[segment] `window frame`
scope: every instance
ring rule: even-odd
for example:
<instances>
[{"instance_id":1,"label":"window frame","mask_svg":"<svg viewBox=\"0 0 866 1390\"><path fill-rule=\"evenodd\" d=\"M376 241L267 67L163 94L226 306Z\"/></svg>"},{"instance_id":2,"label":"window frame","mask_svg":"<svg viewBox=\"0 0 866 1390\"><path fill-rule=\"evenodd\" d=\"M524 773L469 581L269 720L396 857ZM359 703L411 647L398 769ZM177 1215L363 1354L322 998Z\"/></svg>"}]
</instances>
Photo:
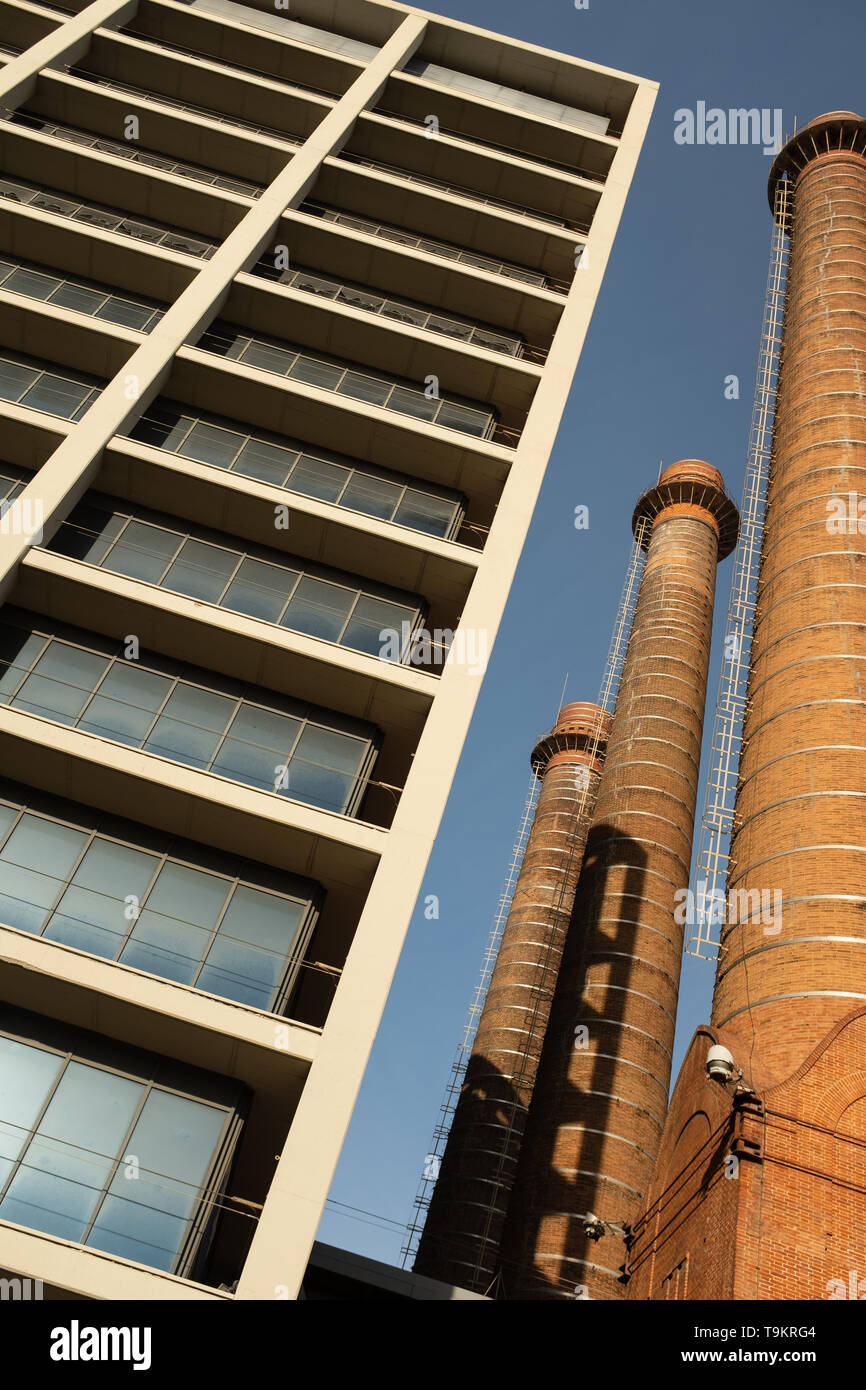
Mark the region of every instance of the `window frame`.
<instances>
[{"instance_id":1,"label":"window frame","mask_svg":"<svg viewBox=\"0 0 866 1390\"><path fill-rule=\"evenodd\" d=\"M224 1112L223 1122L193 1201L169 1271L107 1251L108 1257L179 1278L195 1279L204 1266L213 1238L207 1238L220 1193L228 1180L251 1105L250 1093L242 1083L128 1044L120 1045L74 1025L69 1025L8 1005L0 1005L0 1037L60 1059L56 1076L6 1180L0 1186L0 1203L4 1198L33 1141L38 1137L40 1124L71 1062L132 1081L143 1088L116 1157L101 1155L111 1162L81 1241L65 1242L96 1253L101 1247L86 1243L126 1154L136 1124L148 1097L156 1090ZM26 1230L64 1241L35 1227L25 1226ZM117 1065L116 1052L121 1051L127 1066ZM0 1223L21 1226L17 1223L6 1223L0 1211ZM163 1174L175 1183L184 1181Z\"/></svg>"},{"instance_id":2,"label":"window frame","mask_svg":"<svg viewBox=\"0 0 866 1390\"><path fill-rule=\"evenodd\" d=\"M33 816L84 835L84 840L66 878L62 880L50 905L44 909L44 919L37 933L0 921L1 926L107 963L196 992L234 1006L284 1018L300 975L305 957L318 922L323 899L322 891L315 881L281 873L279 877L285 885L277 889L242 872L230 874L210 866L203 860L171 851L177 837L156 836L169 846L160 850L100 827L99 815L72 820L55 809L56 797L37 798L34 806L28 794L19 799L12 796L10 786L0 783L0 804L17 812L5 831L0 832L0 864L6 844L25 816ZM195 981L199 978L238 888L247 888L274 899L299 904L302 909L297 931L284 957L284 965L266 1008L199 988ZM207 875L226 884L225 898L195 970L193 982L183 982L125 963L120 958L139 919L167 864ZM113 958L53 940L44 935L91 846L99 841L154 857L154 867L146 889L139 900L137 915L129 920L129 926ZM194 842L183 840L180 849L195 849ZM241 861L240 870L249 861Z\"/></svg>"}]
</instances>

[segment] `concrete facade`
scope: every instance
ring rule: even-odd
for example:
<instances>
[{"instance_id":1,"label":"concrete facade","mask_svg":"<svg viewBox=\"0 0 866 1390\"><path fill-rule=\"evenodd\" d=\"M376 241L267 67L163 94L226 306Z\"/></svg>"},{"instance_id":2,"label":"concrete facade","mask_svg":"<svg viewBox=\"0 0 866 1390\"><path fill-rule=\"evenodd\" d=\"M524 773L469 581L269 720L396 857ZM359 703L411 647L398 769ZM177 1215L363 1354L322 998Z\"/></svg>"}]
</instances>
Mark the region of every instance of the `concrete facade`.
<instances>
[{"instance_id":1,"label":"concrete facade","mask_svg":"<svg viewBox=\"0 0 866 1390\"><path fill-rule=\"evenodd\" d=\"M111 651L214 702L243 698L261 722L303 705L333 737L369 738L369 760L357 774L352 811L178 758L16 696L0 704L2 771L28 814L222 872L239 856L238 882L312 885L316 919L282 1013L90 952L47 932L0 921L0 1032L22 1038L43 1019L104 1059L106 1046L167 1058L202 1088L228 1079L247 1097L222 1178L211 1172L216 1235L194 1279L13 1221L0 1220L0 1268L76 1298L295 1299L479 688L483 664L465 655L493 642L651 113L655 84L381 0L293 4L290 18L227 3L100 0L72 15L23 0L2 0L5 48L0 55L2 461L17 492L0 532L0 595L7 609L91 666ZM235 606L196 587L82 553L96 503L124 522L299 573L318 585L354 586L373 606L414 600L420 626L453 634L453 659L387 659L376 649ZM329 493L326 471L352 479ZM57 1033L55 1056L73 1046Z\"/></svg>"}]
</instances>

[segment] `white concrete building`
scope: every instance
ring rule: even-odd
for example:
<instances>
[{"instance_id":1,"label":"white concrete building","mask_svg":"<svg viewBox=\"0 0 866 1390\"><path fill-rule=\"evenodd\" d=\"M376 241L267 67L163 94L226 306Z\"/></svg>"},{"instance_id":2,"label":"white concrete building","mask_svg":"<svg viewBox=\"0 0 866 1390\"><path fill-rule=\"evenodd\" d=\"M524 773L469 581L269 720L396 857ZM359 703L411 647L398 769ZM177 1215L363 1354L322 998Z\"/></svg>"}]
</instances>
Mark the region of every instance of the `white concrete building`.
<instances>
[{"instance_id":1,"label":"white concrete building","mask_svg":"<svg viewBox=\"0 0 866 1390\"><path fill-rule=\"evenodd\" d=\"M0 0L0 417L0 599L0 1276L43 1281L46 1297L225 1300L296 1297L586 332L654 101L655 84L383 0L292 0L291 11L219 0L98 0L83 8Z\"/></svg>"}]
</instances>

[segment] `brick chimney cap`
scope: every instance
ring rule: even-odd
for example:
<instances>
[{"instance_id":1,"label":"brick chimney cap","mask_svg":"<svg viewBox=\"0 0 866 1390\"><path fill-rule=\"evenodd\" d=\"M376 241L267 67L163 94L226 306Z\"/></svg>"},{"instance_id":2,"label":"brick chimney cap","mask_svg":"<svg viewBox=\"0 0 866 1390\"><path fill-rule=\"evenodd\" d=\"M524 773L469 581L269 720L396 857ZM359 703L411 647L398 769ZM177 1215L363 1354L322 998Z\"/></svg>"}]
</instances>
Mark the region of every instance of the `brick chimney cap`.
<instances>
[{"instance_id":1,"label":"brick chimney cap","mask_svg":"<svg viewBox=\"0 0 866 1390\"><path fill-rule=\"evenodd\" d=\"M852 111L838 110L815 117L788 139L774 159L768 182L768 195L771 209L775 209L775 193L778 182L785 174L792 183L811 161L822 155L856 152L863 156L866 151L866 118Z\"/></svg>"},{"instance_id":2,"label":"brick chimney cap","mask_svg":"<svg viewBox=\"0 0 866 1390\"><path fill-rule=\"evenodd\" d=\"M689 458L680 460L670 465L664 469L659 478L659 485L676 481L694 481L714 485L724 492L724 480L718 469L702 460Z\"/></svg>"}]
</instances>

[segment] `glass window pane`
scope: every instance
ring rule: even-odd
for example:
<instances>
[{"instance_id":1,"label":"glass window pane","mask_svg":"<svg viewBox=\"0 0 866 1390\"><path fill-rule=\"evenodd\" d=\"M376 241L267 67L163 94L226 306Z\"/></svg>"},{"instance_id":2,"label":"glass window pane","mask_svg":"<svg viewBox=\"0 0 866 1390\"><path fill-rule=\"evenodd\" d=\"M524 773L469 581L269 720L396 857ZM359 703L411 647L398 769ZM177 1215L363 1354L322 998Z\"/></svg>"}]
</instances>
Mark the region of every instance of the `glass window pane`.
<instances>
[{"instance_id":1,"label":"glass window pane","mask_svg":"<svg viewBox=\"0 0 866 1390\"><path fill-rule=\"evenodd\" d=\"M362 292L349 287L341 286L337 297L339 301L356 308L372 312L379 312L385 304L385 299Z\"/></svg>"},{"instance_id":2,"label":"glass window pane","mask_svg":"<svg viewBox=\"0 0 866 1390\"><path fill-rule=\"evenodd\" d=\"M288 484L291 490L326 501L336 501L350 476L349 469L303 453L292 471Z\"/></svg>"},{"instance_id":3,"label":"glass window pane","mask_svg":"<svg viewBox=\"0 0 866 1390\"><path fill-rule=\"evenodd\" d=\"M181 415L179 411L154 404L135 424L130 431L130 437L141 441L152 446L174 452L178 450L182 441L190 431L193 421L191 417Z\"/></svg>"},{"instance_id":4,"label":"glass window pane","mask_svg":"<svg viewBox=\"0 0 866 1390\"><path fill-rule=\"evenodd\" d=\"M178 864L168 863L161 871L134 926L129 940L120 957L123 964L182 983L192 982L204 953L208 948L216 922L225 902L230 885L227 880Z\"/></svg>"},{"instance_id":5,"label":"glass window pane","mask_svg":"<svg viewBox=\"0 0 866 1390\"><path fill-rule=\"evenodd\" d=\"M37 378L39 374L38 370L15 363L6 359L0 359L0 399L17 402Z\"/></svg>"},{"instance_id":6,"label":"glass window pane","mask_svg":"<svg viewBox=\"0 0 866 1390\"><path fill-rule=\"evenodd\" d=\"M101 564L112 542L122 528L126 518L82 503L74 509L68 521L63 524L50 544L50 550L97 565Z\"/></svg>"},{"instance_id":7,"label":"glass window pane","mask_svg":"<svg viewBox=\"0 0 866 1390\"><path fill-rule=\"evenodd\" d=\"M362 595L357 602L342 638L342 645L377 656L390 649L404 653L414 620L415 609Z\"/></svg>"},{"instance_id":8,"label":"glass window pane","mask_svg":"<svg viewBox=\"0 0 866 1390\"><path fill-rule=\"evenodd\" d=\"M470 341L473 336L473 331L470 325L456 321L436 316L431 316L428 324L429 330L439 333L464 341Z\"/></svg>"},{"instance_id":9,"label":"glass window pane","mask_svg":"<svg viewBox=\"0 0 866 1390\"><path fill-rule=\"evenodd\" d=\"M72 1060L67 1066L39 1126L39 1131L30 1143L0 1205L0 1218L73 1241L81 1240L113 1163L126 1135L143 1088L141 1083Z\"/></svg>"},{"instance_id":10,"label":"glass window pane","mask_svg":"<svg viewBox=\"0 0 866 1390\"><path fill-rule=\"evenodd\" d=\"M268 621L275 622L279 619L287 600L299 577L297 571L247 558L242 563L221 601L222 606Z\"/></svg>"},{"instance_id":11,"label":"glass window pane","mask_svg":"<svg viewBox=\"0 0 866 1390\"><path fill-rule=\"evenodd\" d=\"M389 398L393 390L392 383L351 371L346 373L345 377L338 387L338 393L373 404L383 406L387 403L391 409Z\"/></svg>"},{"instance_id":12,"label":"glass window pane","mask_svg":"<svg viewBox=\"0 0 866 1390\"><path fill-rule=\"evenodd\" d=\"M21 404L31 408L64 418L72 418L81 407L86 404L91 393L91 388L86 385L45 372L40 379L21 397Z\"/></svg>"},{"instance_id":13,"label":"glass window pane","mask_svg":"<svg viewBox=\"0 0 866 1390\"><path fill-rule=\"evenodd\" d=\"M149 306L122 299L116 296L110 296L106 303L94 314L96 318L142 330L149 322L153 314L153 309Z\"/></svg>"},{"instance_id":14,"label":"glass window pane","mask_svg":"<svg viewBox=\"0 0 866 1390\"><path fill-rule=\"evenodd\" d=\"M422 327L426 325L432 327L432 322L428 325L427 321L430 316L427 311L415 309L403 304L387 301L382 310L383 316L398 321Z\"/></svg>"},{"instance_id":15,"label":"glass window pane","mask_svg":"<svg viewBox=\"0 0 866 1390\"><path fill-rule=\"evenodd\" d=\"M164 234L158 229L152 226L124 219L117 228L120 233L138 239L152 243L158 243Z\"/></svg>"},{"instance_id":16,"label":"glass window pane","mask_svg":"<svg viewBox=\"0 0 866 1390\"><path fill-rule=\"evenodd\" d=\"M253 340L248 345L240 354L240 360L250 365L266 371L286 376L290 371L297 358L297 353L279 348L266 343Z\"/></svg>"},{"instance_id":17,"label":"glass window pane","mask_svg":"<svg viewBox=\"0 0 866 1390\"><path fill-rule=\"evenodd\" d=\"M83 314L93 315L104 300L106 294L84 287L63 282L51 296L51 302L58 304Z\"/></svg>"},{"instance_id":18,"label":"glass window pane","mask_svg":"<svg viewBox=\"0 0 866 1390\"><path fill-rule=\"evenodd\" d=\"M133 520L126 527L122 536L112 549L105 562L105 567L117 573L148 582L157 583L182 542L181 535L163 528Z\"/></svg>"},{"instance_id":19,"label":"glass window pane","mask_svg":"<svg viewBox=\"0 0 866 1390\"><path fill-rule=\"evenodd\" d=\"M149 911L160 914L169 919L199 926L212 930L221 912L231 885L226 878L174 862L169 862L164 865L148 898L146 905Z\"/></svg>"},{"instance_id":20,"label":"glass window pane","mask_svg":"<svg viewBox=\"0 0 866 1390\"><path fill-rule=\"evenodd\" d=\"M368 741L308 722L301 736L296 752L298 756L313 762L355 775L368 747Z\"/></svg>"},{"instance_id":21,"label":"glass window pane","mask_svg":"<svg viewBox=\"0 0 866 1390\"><path fill-rule=\"evenodd\" d=\"M177 451L180 455L223 468L229 468L233 462L244 438L240 434L201 422L197 422Z\"/></svg>"},{"instance_id":22,"label":"glass window pane","mask_svg":"<svg viewBox=\"0 0 866 1390\"><path fill-rule=\"evenodd\" d=\"M455 506L453 502L408 488L398 508L394 519L398 524L440 537L448 535L454 519Z\"/></svg>"},{"instance_id":23,"label":"glass window pane","mask_svg":"<svg viewBox=\"0 0 866 1390\"><path fill-rule=\"evenodd\" d=\"M270 1008L304 914L303 905L239 885L232 898L196 984L198 988L263 1009Z\"/></svg>"},{"instance_id":24,"label":"glass window pane","mask_svg":"<svg viewBox=\"0 0 866 1390\"><path fill-rule=\"evenodd\" d=\"M236 701L182 682L173 692L144 746L146 750L202 769L208 767L221 735L236 705Z\"/></svg>"},{"instance_id":25,"label":"glass window pane","mask_svg":"<svg viewBox=\"0 0 866 1390\"><path fill-rule=\"evenodd\" d=\"M172 1267L226 1120L225 1110L154 1088L149 1094L126 1147L139 1163L137 1181L128 1181L122 1168L116 1172L87 1240L89 1246L166 1271Z\"/></svg>"},{"instance_id":26,"label":"glass window pane","mask_svg":"<svg viewBox=\"0 0 866 1390\"><path fill-rule=\"evenodd\" d=\"M238 565L239 557L236 553L218 546L187 539L184 543L178 556L171 566L162 582L165 587L200 600L216 603Z\"/></svg>"},{"instance_id":27,"label":"glass window pane","mask_svg":"<svg viewBox=\"0 0 866 1390\"><path fill-rule=\"evenodd\" d=\"M120 216L87 206L82 206L75 211L64 213L70 215L76 220L105 229L115 229L121 221Z\"/></svg>"},{"instance_id":28,"label":"glass window pane","mask_svg":"<svg viewBox=\"0 0 866 1390\"><path fill-rule=\"evenodd\" d=\"M41 274L27 269L19 268L4 282L4 288L29 297L43 300L47 300L54 290L58 288L61 282L56 278Z\"/></svg>"},{"instance_id":29,"label":"glass window pane","mask_svg":"<svg viewBox=\"0 0 866 1390\"><path fill-rule=\"evenodd\" d=\"M391 516L403 490L401 486L365 474L355 473L347 486L341 500L342 505L375 517L388 520Z\"/></svg>"},{"instance_id":30,"label":"glass window pane","mask_svg":"<svg viewBox=\"0 0 866 1390\"><path fill-rule=\"evenodd\" d=\"M303 272L293 274L287 282L284 278L284 283L293 283L295 288L302 291L319 295L327 298L336 299L341 292L341 288L337 283L311 276Z\"/></svg>"},{"instance_id":31,"label":"glass window pane","mask_svg":"<svg viewBox=\"0 0 866 1390\"><path fill-rule=\"evenodd\" d=\"M82 649L65 642L52 640L13 700L13 707L65 723L73 723L108 666L109 658Z\"/></svg>"},{"instance_id":32,"label":"glass window pane","mask_svg":"<svg viewBox=\"0 0 866 1390\"><path fill-rule=\"evenodd\" d=\"M134 663L117 662L111 668L78 724L80 728L107 738L139 747L171 686L170 678L136 667Z\"/></svg>"},{"instance_id":33,"label":"glass window pane","mask_svg":"<svg viewBox=\"0 0 866 1390\"><path fill-rule=\"evenodd\" d=\"M391 409L410 415L416 418L430 421L434 419L441 404L437 399L428 400L422 392L406 388L398 387L394 392L389 405Z\"/></svg>"},{"instance_id":34,"label":"glass window pane","mask_svg":"<svg viewBox=\"0 0 866 1390\"><path fill-rule=\"evenodd\" d=\"M0 625L0 668L3 672L0 676L0 697L5 702L22 681L27 671L31 669L39 654L46 647L47 639L40 634L28 633L17 627L10 625Z\"/></svg>"},{"instance_id":35,"label":"glass window pane","mask_svg":"<svg viewBox=\"0 0 866 1390\"><path fill-rule=\"evenodd\" d=\"M4 179L0 181L0 195L11 200L25 203L31 201L34 195L34 190L22 185Z\"/></svg>"},{"instance_id":36,"label":"glass window pane","mask_svg":"<svg viewBox=\"0 0 866 1390\"><path fill-rule=\"evenodd\" d=\"M283 771L297 737L301 721L246 704L238 712L213 764L212 771L267 791L275 791L284 779Z\"/></svg>"},{"instance_id":37,"label":"glass window pane","mask_svg":"<svg viewBox=\"0 0 866 1390\"><path fill-rule=\"evenodd\" d=\"M517 356L520 345L519 341L497 334L492 333L486 330L475 329L472 336L472 341L478 346L490 350L509 354L513 356Z\"/></svg>"},{"instance_id":38,"label":"glass window pane","mask_svg":"<svg viewBox=\"0 0 866 1390\"><path fill-rule=\"evenodd\" d=\"M245 443L234 466L235 470L244 475L279 486L283 485L289 470L298 456L295 452L262 440L252 439Z\"/></svg>"},{"instance_id":39,"label":"glass window pane","mask_svg":"<svg viewBox=\"0 0 866 1390\"><path fill-rule=\"evenodd\" d=\"M25 1145L63 1062L63 1058L55 1053L27 1045L14 1039L0 1036L0 1186L4 1185L12 1170L13 1163Z\"/></svg>"},{"instance_id":40,"label":"glass window pane","mask_svg":"<svg viewBox=\"0 0 866 1390\"><path fill-rule=\"evenodd\" d=\"M288 374L294 379L305 382L321 389L335 390L344 373L344 369L312 358L299 356Z\"/></svg>"},{"instance_id":41,"label":"glass window pane","mask_svg":"<svg viewBox=\"0 0 866 1390\"><path fill-rule=\"evenodd\" d=\"M43 933L46 938L111 959L116 957L135 917L135 912L149 885L158 862L156 856L98 837L89 847Z\"/></svg>"},{"instance_id":42,"label":"glass window pane","mask_svg":"<svg viewBox=\"0 0 866 1390\"><path fill-rule=\"evenodd\" d=\"M486 437L492 418L490 413L479 411L462 406L443 401L435 422L439 426L455 430L478 437Z\"/></svg>"},{"instance_id":43,"label":"glass window pane","mask_svg":"<svg viewBox=\"0 0 866 1390\"><path fill-rule=\"evenodd\" d=\"M358 739L313 725L306 725L288 769L288 786L282 790L285 794L330 811L343 812L353 789L359 764L367 746Z\"/></svg>"},{"instance_id":44,"label":"glass window pane","mask_svg":"<svg viewBox=\"0 0 866 1390\"><path fill-rule=\"evenodd\" d=\"M285 786L280 787L281 794L321 809L341 814L345 811L352 790L354 779L345 775L295 757L289 766Z\"/></svg>"},{"instance_id":45,"label":"glass window pane","mask_svg":"<svg viewBox=\"0 0 866 1390\"><path fill-rule=\"evenodd\" d=\"M179 236L173 234L164 236L163 244L170 248L191 256L204 257L209 255L212 249L208 244L192 238Z\"/></svg>"},{"instance_id":46,"label":"glass window pane","mask_svg":"<svg viewBox=\"0 0 866 1390\"><path fill-rule=\"evenodd\" d=\"M6 843L0 855L0 919L5 925L29 932L38 932L44 923L47 911L57 898L87 840L86 833L39 816L25 813L21 818Z\"/></svg>"},{"instance_id":47,"label":"glass window pane","mask_svg":"<svg viewBox=\"0 0 866 1390\"><path fill-rule=\"evenodd\" d=\"M281 620L283 626L331 641L337 641L341 634L347 617L356 598L356 592L318 579L302 577Z\"/></svg>"}]
</instances>

